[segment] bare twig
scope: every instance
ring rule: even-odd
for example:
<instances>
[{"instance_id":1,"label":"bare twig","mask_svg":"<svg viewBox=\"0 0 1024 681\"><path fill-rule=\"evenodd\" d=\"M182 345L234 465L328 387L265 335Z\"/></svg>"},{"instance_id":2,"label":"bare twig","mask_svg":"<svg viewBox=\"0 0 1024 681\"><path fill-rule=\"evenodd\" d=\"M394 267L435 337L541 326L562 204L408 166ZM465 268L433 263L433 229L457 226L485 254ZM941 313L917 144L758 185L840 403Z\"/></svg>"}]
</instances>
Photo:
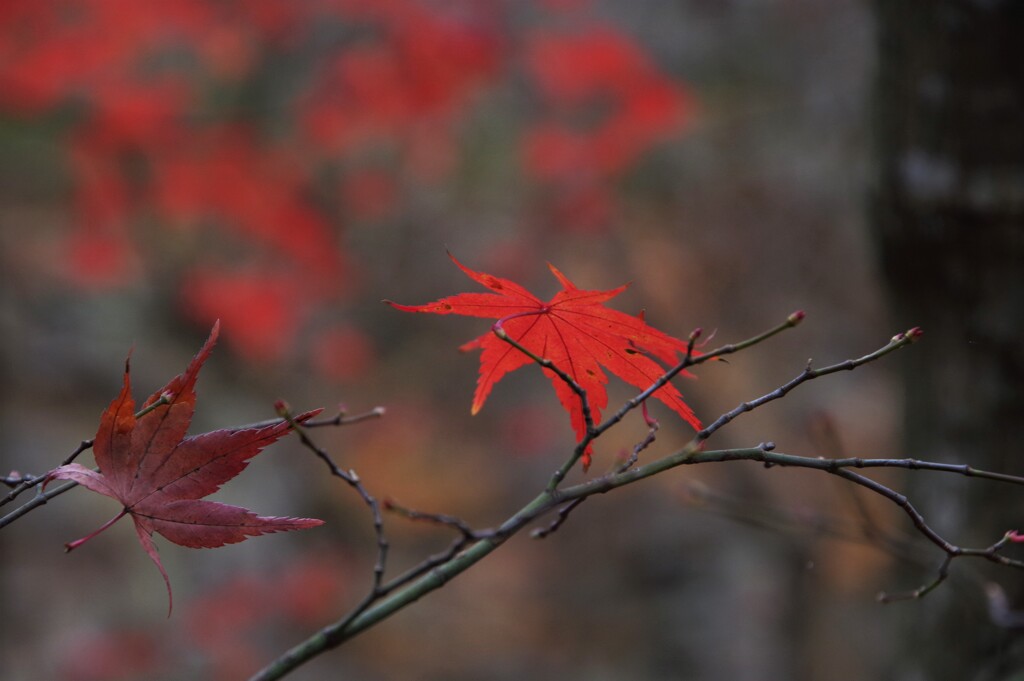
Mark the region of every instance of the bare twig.
<instances>
[{"instance_id":1,"label":"bare twig","mask_svg":"<svg viewBox=\"0 0 1024 681\"><path fill-rule=\"evenodd\" d=\"M642 406L643 417L649 428L648 432L644 439L637 443L632 449L629 456L623 456L622 460L615 466L614 472L619 473L632 467L638 461L640 453L651 445L655 441L657 432L659 428L659 422L650 416L645 402ZM537 528L531 531L530 536L536 539L543 539L555 532L564 524L568 517L586 498L581 498L572 501L560 508L554 520L545 527Z\"/></svg>"},{"instance_id":2,"label":"bare twig","mask_svg":"<svg viewBox=\"0 0 1024 681\"><path fill-rule=\"evenodd\" d=\"M385 416L386 410L384 406L377 406L370 410L356 414L350 415L344 407L339 408L338 413L333 417L328 418L312 419L304 423L304 427L311 428L334 426L345 426ZM281 416L235 427L232 429L255 429L273 426L278 424L285 420Z\"/></svg>"},{"instance_id":3,"label":"bare twig","mask_svg":"<svg viewBox=\"0 0 1024 681\"><path fill-rule=\"evenodd\" d=\"M415 510L404 507L391 500L384 500L383 505L384 509L413 521L423 521L438 525L444 526L454 529L469 540L481 538L482 534L474 530L463 520L452 515L429 513Z\"/></svg>"},{"instance_id":4,"label":"bare twig","mask_svg":"<svg viewBox=\"0 0 1024 681\"><path fill-rule=\"evenodd\" d=\"M645 401L642 406L642 412L643 418L648 427L648 432L644 439L637 443L633 448L629 456L624 458L616 467L616 472L621 472L627 470L638 462L640 454L656 441L656 435L660 427L658 420L650 416L647 406Z\"/></svg>"},{"instance_id":5,"label":"bare twig","mask_svg":"<svg viewBox=\"0 0 1024 681\"><path fill-rule=\"evenodd\" d=\"M753 448L696 452L688 447L650 464L615 475L608 476L560 490L564 499L586 498L596 493L605 493L620 486L633 483L680 465L746 460L759 462L773 466L807 468L831 473L878 494L903 510L919 533L946 554L946 559L940 567L936 579L901 598L918 598L928 593L946 579L950 561L962 557L977 557L1008 567L1024 569L1024 562L1003 556L1000 552L1009 541L1008 535L988 548L979 549L959 547L947 540L927 524L918 510L905 496L876 481L848 469L894 467L915 470L930 470L979 477L991 477L1000 481L1024 486L1024 478L953 467L945 464L909 459L863 459L859 458L829 459L806 457L774 452L771 445L764 444ZM887 602L896 598L886 597Z\"/></svg>"},{"instance_id":6,"label":"bare twig","mask_svg":"<svg viewBox=\"0 0 1024 681\"><path fill-rule=\"evenodd\" d=\"M281 417L289 423L300 439L300 442L325 463L333 476L340 478L354 490L371 511L377 547L377 557L373 570L373 576L371 589L356 607L347 615L348 620L354 619L380 597L381 588L386 567L389 543L384 532L380 503L367 490L354 470L342 470L330 455L310 438L303 425L294 419L287 404L279 400L276 407ZM336 426L343 423L342 414L332 421L337 421ZM370 414L379 415L383 413L375 414L376 409Z\"/></svg>"},{"instance_id":7,"label":"bare twig","mask_svg":"<svg viewBox=\"0 0 1024 681\"><path fill-rule=\"evenodd\" d=\"M64 493L77 486L79 483L69 482L44 492L40 487L33 499L14 510L0 519L0 528L2 528L33 510L47 503L51 499Z\"/></svg>"},{"instance_id":8,"label":"bare twig","mask_svg":"<svg viewBox=\"0 0 1024 681\"><path fill-rule=\"evenodd\" d=\"M564 523L571 512L585 501L588 497L580 497L569 502L560 508L554 520L544 527L536 528L530 532L530 537L537 539L543 539L557 531Z\"/></svg>"},{"instance_id":9,"label":"bare twig","mask_svg":"<svg viewBox=\"0 0 1024 681\"><path fill-rule=\"evenodd\" d=\"M851 359L818 369L813 369L810 360L802 372L793 379L767 394L748 402L742 403L732 410L723 414L711 424L698 432L693 441L693 451L697 451L699 445L713 434L742 414L753 410L769 402L781 398L800 385L809 381L841 371L849 371L881 358L916 341L923 333L916 327L906 332L895 335L887 345L869 354L856 359Z\"/></svg>"},{"instance_id":10,"label":"bare twig","mask_svg":"<svg viewBox=\"0 0 1024 681\"><path fill-rule=\"evenodd\" d=\"M471 543L494 535L494 530L475 530L460 518L445 514L428 513L403 507L390 500L385 500L384 508L410 520L430 523L450 528L459 533L459 537L451 543L445 551L431 556L380 587L379 592L381 598L402 586L417 579L435 568L448 562Z\"/></svg>"},{"instance_id":11,"label":"bare twig","mask_svg":"<svg viewBox=\"0 0 1024 681\"><path fill-rule=\"evenodd\" d=\"M0 499L0 507L12 501L23 492L43 482L46 478L46 474L41 475L21 475L16 478L12 476L3 479L4 483L14 488L2 499ZM83 440L73 452L62 461L61 465L66 465L71 463L83 452L93 446L93 440Z\"/></svg>"},{"instance_id":12,"label":"bare twig","mask_svg":"<svg viewBox=\"0 0 1024 681\"><path fill-rule=\"evenodd\" d=\"M739 343L725 345L704 354L695 354L695 343L702 333L702 328L695 329L688 338L687 352L682 360L663 374L649 387L624 404L618 411L596 428L595 438L619 422L626 414L645 402L647 398L665 385L673 378L688 368L711 360L720 359L724 356L752 347L786 330L797 326L805 317L804 311L796 311L788 316L784 322L760 334Z\"/></svg>"},{"instance_id":13,"label":"bare twig","mask_svg":"<svg viewBox=\"0 0 1024 681\"><path fill-rule=\"evenodd\" d=\"M571 378L546 359L521 349L537 363L555 373L580 396L587 422L587 432L571 458L540 494L510 517L498 528L464 546L459 546L465 535L445 554L429 561L430 568L420 566L414 569L415 577L355 616L349 615L319 631L283 654L252 677L250 681L270 681L281 678L306 662L350 639L443 585L487 556L520 530L557 508L561 519L552 524L555 528L586 498L634 483L678 466L702 463L750 460L772 465L805 467L835 474L851 474L851 481L865 485L894 502L898 500L904 510L914 508L895 492L886 496L883 487L845 469L896 465L893 460L846 460L842 464L821 459L774 453L768 445L745 449L702 451L702 444L708 437L740 415L781 397L802 383L843 370L850 370L880 358L910 343L921 335L917 329L894 337L891 342L869 355L815 370L808 366L799 376L768 394L724 414L702 431L683 449L650 463L636 467L620 467L601 477L566 488L559 486L564 474L577 460L596 433L590 416L585 393ZM703 357L714 357L751 344L769 333L735 346L727 346ZM951 548L964 555L975 555L969 550L956 548L931 532L938 545ZM946 472L965 472L950 470L939 464L915 462L915 466ZM792 315L774 333L798 323L802 315ZM500 326L496 324L495 333L515 346ZM921 522L918 529L928 528Z\"/></svg>"}]
</instances>

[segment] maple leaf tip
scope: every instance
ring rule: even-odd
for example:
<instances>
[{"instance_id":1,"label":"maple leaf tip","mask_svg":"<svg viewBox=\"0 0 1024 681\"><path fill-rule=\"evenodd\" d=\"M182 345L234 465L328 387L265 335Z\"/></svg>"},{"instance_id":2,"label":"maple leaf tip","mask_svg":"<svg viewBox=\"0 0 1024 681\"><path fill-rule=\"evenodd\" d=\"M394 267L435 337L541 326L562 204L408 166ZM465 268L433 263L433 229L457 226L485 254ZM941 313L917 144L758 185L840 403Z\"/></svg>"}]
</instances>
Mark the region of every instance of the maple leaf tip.
<instances>
[{"instance_id":1,"label":"maple leaf tip","mask_svg":"<svg viewBox=\"0 0 1024 681\"><path fill-rule=\"evenodd\" d=\"M566 290L574 290L576 287L571 280L570 280L555 266L550 262L546 262L547 266L551 272L563 287Z\"/></svg>"},{"instance_id":2,"label":"maple leaf tip","mask_svg":"<svg viewBox=\"0 0 1024 681\"><path fill-rule=\"evenodd\" d=\"M406 305L400 304L390 300L385 299L382 302L397 310L407 312L421 312L423 306L418 306Z\"/></svg>"},{"instance_id":3,"label":"maple leaf tip","mask_svg":"<svg viewBox=\"0 0 1024 681\"><path fill-rule=\"evenodd\" d=\"M219 317L214 323L212 327L207 340L200 352L207 351L218 341L221 323Z\"/></svg>"}]
</instances>

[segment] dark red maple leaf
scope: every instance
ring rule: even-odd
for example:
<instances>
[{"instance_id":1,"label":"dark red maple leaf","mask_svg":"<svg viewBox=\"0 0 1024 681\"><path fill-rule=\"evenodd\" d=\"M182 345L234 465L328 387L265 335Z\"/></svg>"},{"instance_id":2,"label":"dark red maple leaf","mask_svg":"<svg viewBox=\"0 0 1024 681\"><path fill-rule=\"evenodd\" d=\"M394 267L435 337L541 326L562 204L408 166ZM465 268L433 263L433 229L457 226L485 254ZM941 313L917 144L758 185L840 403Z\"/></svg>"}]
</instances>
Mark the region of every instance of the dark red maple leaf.
<instances>
[{"instance_id":1,"label":"dark red maple leaf","mask_svg":"<svg viewBox=\"0 0 1024 681\"><path fill-rule=\"evenodd\" d=\"M151 537L155 531L176 544L194 548L212 548L243 541L250 536L312 527L324 523L318 519L260 516L247 509L201 499L241 472L262 449L290 431L288 421L261 428L222 429L186 438L195 407L195 384L202 365L208 357L219 333L219 322L214 325L209 338L184 372L146 400L138 417L130 389L130 376L127 361L122 391L103 414L93 445L98 472L73 462L52 470L46 478L72 480L95 492L114 498L124 505L121 512L90 535L65 545L69 552L126 515L131 515L140 542L159 570L168 588L170 613L171 585ZM296 421L306 421L321 410L298 415Z\"/></svg>"},{"instance_id":2,"label":"dark red maple leaf","mask_svg":"<svg viewBox=\"0 0 1024 681\"><path fill-rule=\"evenodd\" d=\"M578 288L553 265L548 267L564 288L546 303L515 282L471 270L450 255L457 266L469 277L494 293L462 293L420 306L401 305L386 300L392 307L404 311L496 318L508 337L539 357L548 359L586 391L594 422L600 422L601 412L609 403L605 386L608 380L602 366L632 385L642 389L649 388L665 371L651 356L671 365L677 364L679 355L687 353L687 343L647 325L642 318L604 307L604 303L625 290L626 285L607 291L582 290ZM480 373L472 407L474 415L480 410L493 387L504 375L533 361L530 357L490 332L462 346L462 350L482 349ZM569 412L579 441L587 434L580 398L567 383L552 371L545 369L564 408ZM652 394L697 429L701 424L674 385L667 384ZM584 467L589 464L591 452L589 446L583 456Z\"/></svg>"}]
</instances>

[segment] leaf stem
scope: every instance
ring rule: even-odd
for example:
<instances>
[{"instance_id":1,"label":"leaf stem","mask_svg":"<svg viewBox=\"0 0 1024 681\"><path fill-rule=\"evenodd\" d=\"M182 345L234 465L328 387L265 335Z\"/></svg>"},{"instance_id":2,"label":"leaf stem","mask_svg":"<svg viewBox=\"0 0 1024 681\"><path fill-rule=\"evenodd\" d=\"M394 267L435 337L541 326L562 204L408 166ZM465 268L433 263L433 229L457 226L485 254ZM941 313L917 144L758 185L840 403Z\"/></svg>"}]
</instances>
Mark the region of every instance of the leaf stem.
<instances>
[{"instance_id":1,"label":"leaf stem","mask_svg":"<svg viewBox=\"0 0 1024 681\"><path fill-rule=\"evenodd\" d=\"M99 534L114 524L114 523L127 514L128 510L127 508L123 508L120 512L97 529L88 535L84 537L65 544L65 551L69 552L73 550Z\"/></svg>"}]
</instances>

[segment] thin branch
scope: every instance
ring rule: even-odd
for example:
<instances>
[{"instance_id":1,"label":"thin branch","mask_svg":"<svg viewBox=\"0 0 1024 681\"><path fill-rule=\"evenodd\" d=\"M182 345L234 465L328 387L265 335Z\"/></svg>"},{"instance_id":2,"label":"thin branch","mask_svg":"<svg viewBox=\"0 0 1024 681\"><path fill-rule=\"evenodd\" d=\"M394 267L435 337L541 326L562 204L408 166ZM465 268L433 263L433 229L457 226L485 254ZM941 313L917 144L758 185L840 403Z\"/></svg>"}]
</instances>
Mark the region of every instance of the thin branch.
<instances>
[{"instance_id":1,"label":"thin branch","mask_svg":"<svg viewBox=\"0 0 1024 681\"><path fill-rule=\"evenodd\" d=\"M695 343L702 333L702 329L696 329L689 335L686 354L682 360L663 374L649 387L628 401L614 414L596 427L595 438L619 422L627 414L645 401L658 390L666 385L670 380L689 367L741 351L760 343L786 330L797 326L805 317L804 311L796 311L788 316L784 322L747 340L738 343L725 345L704 354L695 354Z\"/></svg>"},{"instance_id":2,"label":"thin branch","mask_svg":"<svg viewBox=\"0 0 1024 681\"><path fill-rule=\"evenodd\" d=\"M533 529L530 534L531 538L540 539L544 539L558 530L568 518L571 512L585 501L589 497L581 497L571 501L560 508L554 520L547 525L548 526Z\"/></svg>"},{"instance_id":3,"label":"thin branch","mask_svg":"<svg viewBox=\"0 0 1024 681\"><path fill-rule=\"evenodd\" d=\"M548 360L537 356L509 338L500 325L496 323L494 333L558 375L580 396L586 411L587 433L570 460L542 492L503 523L498 529L474 542L463 550L453 551L449 560L435 565L400 588L354 615L349 615L325 627L280 656L251 678L250 681L272 681L280 678L317 656L338 646L450 581L500 547L508 538L547 513L566 504L631 484L681 465L740 460L755 460L766 464L797 466L822 470L830 473L845 472L845 466L837 466L821 459L773 453L768 445L744 449L712 451L700 451L704 440L741 414L781 397L804 382L844 370L851 370L882 357L916 340L922 334L918 328L896 336L884 347L863 357L815 370L808 366L799 376L772 392L724 414L711 425L704 429L683 449L646 465L615 471L595 479L567 488L558 487L558 483L595 435L585 391ZM872 467L872 460L857 460L861 467ZM792 325L788 321L775 332Z\"/></svg>"},{"instance_id":4,"label":"thin branch","mask_svg":"<svg viewBox=\"0 0 1024 681\"><path fill-rule=\"evenodd\" d=\"M689 335L685 356L679 363L665 372L649 387L624 404L619 410L599 425L594 425L591 407L584 389L568 374L556 366L550 359L540 357L507 335L500 319L491 329L498 337L511 345L544 368L551 370L579 396L586 428L586 432L567 461L556 471L549 482L548 490L554 492L594 440L623 419L627 414L638 406L645 404L647 399L688 367L740 351L760 343L790 328L797 326L805 317L804 311L796 311L788 316L784 322L747 340L723 346L705 354L695 354L695 343L703 331L698 328ZM513 315L505 319L528 313Z\"/></svg>"},{"instance_id":5,"label":"thin branch","mask_svg":"<svg viewBox=\"0 0 1024 681\"><path fill-rule=\"evenodd\" d=\"M377 406L370 410L352 415L349 415L344 408L340 409L338 414L334 417L329 419L315 419L308 421L303 425L307 428L311 428L331 426L343 426L355 424L364 421L383 417L386 412L386 408L382 406Z\"/></svg>"},{"instance_id":6,"label":"thin branch","mask_svg":"<svg viewBox=\"0 0 1024 681\"><path fill-rule=\"evenodd\" d=\"M647 406L645 401L642 406L642 415L644 420L648 427L648 432L644 439L637 443L633 448L629 456L625 458L617 465L615 469L617 473L627 470L636 464L639 459L640 454L655 442L657 433L660 427L659 421L650 416Z\"/></svg>"},{"instance_id":7,"label":"thin branch","mask_svg":"<svg viewBox=\"0 0 1024 681\"><path fill-rule=\"evenodd\" d=\"M289 423L300 439L301 443L325 463L333 476L340 478L356 492L371 511L377 547L377 558L375 562L371 589L358 605L349 614L347 619L351 620L378 599L386 568L389 543L384 533L383 520L379 503L367 490L354 470L346 471L339 467L330 455L310 438L303 425L297 422L284 402L279 401L276 406L281 417ZM336 425L342 425L342 415L338 415Z\"/></svg>"},{"instance_id":8,"label":"thin branch","mask_svg":"<svg viewBox=\"0 0 1024 681\"><path fill-rule=\"evenodd\" d=\"M443 585L487 556L524 527L556 508L635 483L679 466L736 461L753 461L776 466L799 467L837 474L880 494L903 509L921 531L948 555L981 557L1010 567L1024 568L1024 562L1006 558L993 549L967 549L954 546L929 528L905 497L847 469L852 468L895 467L927 469L945 473L961 473L945 465L909 459L856 459L830 460L773 452L768 445L749 448L695 452L687 448L648 464L617 473L613 473L573 486L560 488L553 493L545 491L505 521L501 527L462 550L450 553L450 560L436 564L409 583L354 617L348 617L323 629L290 650L252 677L251 681L270 681L280 678L323 652L336 647ZM1024 479L1018 479L1014 484L1024 484Z\"/></svg>"},{"instance_id":9,"label":"thin branch","mask_svg":"<svg viewBox=\"0 0 1024 681\"><path fill-rule=\"evenodd\" d=\"M38 507L46 504L53 498L62 494L77 486L79 483L72 482L68 482L44 492L40 489L35 496L31 500L0 519L0 528L2 528Z\"/></svg>"},{"instance_id":10,"label":"thin branch","mask_svg":"<svg viewBox=\"0 0 1024 681\"><path fill-rule=\"evenodd\" d=\"M999 540L985 549L962 549L958 547L952 547L953 551L948 551L933 580L909 592L888 593L883 592L878 595L877 600L882 603L888 603L901 600L918 599L928 594L948 578L950 565L954 559L961 557L979 557L1001 565L1019 568L1024 568L1024 562L1008 558L1000 554L1001 550L1007 546L1012 536L1008 533ZM986 594L989 599L991 610L995 604L993 600L994 593L993 588L999 589L998 585L985 584ZM1001 626L1018 626L992 612L992 620Z\"/></svg>"},{"instance_id":11,"label":"thin branch","mask_svg":"<svg viewBox=\"0 0 1024 681\"><path fill-rule=\"evenodd\" d=\"M13 488L3 499L0 499L0 507L12 501L23 492L43 482L46 478L46 474L36 476L23 475L18 478L10 477L4 479L5 484L10 484ZM61 465L66 465L71 463L83 452L93 446L93 440L83 440L73 452L62 461Z\"/></svg>"},{"instance_id":12,"label":"thin branch","mask_svg":"<svg viewBox=\"0 0 1024 681\"><path fill-rule=\"evenodd\" d=\"M724 345L716 349L700 355L694 358L692 364L699 364L741 351L758 344L784 331L800 324L806 317L804 311L799 310L790 314L785 321L778 325L749 339L737 343Z\"/></svg>"},{"instance_id":13,"label":"thin branch","mask_svg":"<svg viewBox=\"0 0 1024 681\"><path fill-rule=\"evenodd\" d=\"M494 530L479 531L472 528L462 519L449 515L423 512L403 507L390 500L385 500L384 508L410 520L427 522L450 528L459 533L459 537L451 543L445 551L432 555L380 587L378 591L380 598L405 585L421 577L435 568L448 562L471 543L494 535Z\"/></svg>"},{"instance_id":14,"label":"thin branch","mask_svg":"<svg viewBox=\"0 0 1024 681\"><path fill-rule=\"evenodd\" d=\"M644 405L646 420L646 400L665 385L674 377L695 363L694 358L695 343L702 333L702 329L698 328L691 333L688 339L687 348L684 358L676 365L663 374L649 387L628 401L610 417L606 419L603 423L596 427L594 437L596 438L621 421L627 414L638 406Z\"/></svg>"},{"instance_id":15,"label":"thin branch","mask_svg":"<svg viewBox=\"0 0 1024 681\"><path fill-rule=\"evenodd\" d=\"M883 591L876 596L876 599L879 603L886 604L904 600L918 599L923 597L932 591L945 581L949 575L949 568L953 560L956 556L948 552L942 561L934 579L927 583L911 591L891 593Z\"/></svg>"},{"instance_id":16,"label":"thin branch","mask_svg":"<svg viewBox=\"0 0 1024 681\"><path fill-rule=\"evenodd\" d=\"M463 520L452 515L429 513L415 510L404 507L391 500L386 500L382 503L385 510L395 513L407 519L415 521L422 521L447 527L455 530L468 539L473 540L481 538L482 534L473 529Z\"/></svg>"},{"instance_id":17,"label":"thin branch","mask_svg":"<svg viewBox=\"0 0 1024 681\"><path fill-rule=\"evenodd\" d=\"M644 439L637 443L633 448L629 456L623 456L622 460L615 466L614 472L620 473L634 466L638 460L640 453L649 447L656 440L656 434L659 429L659 422L650 416L645 402L642 406L643 417L649 429ZM586 498L579 498L568 503L560 508L555 519L545 527L537 528L531 531L530 536L536 539L543 539L555 532L565 523L572 511L583 502Z\"/></svg>"},{"instance_id":18,"label":"thin branch","mask_svg":"<svg viewBox=\"0 0 1024 681\"><path fill-rule=\"evenodd\" d=\"M958 555L962 550L952 544L941 536L927 524L923 516L910 501L907 497L872 479L843 467L827 471L867 489L886 498L904 511L920 534L950 556Z\"/></svg>"},{"instance_id":19,"label":"thin branch","mask_svg":"<svg viewBox=\"0 0 1024 681\"><path fill-rule=\"evenodd\" d=\"M836 475L880 495L903 510L919 533L945 553L946 559L941 566L935 579L907 595L896 597L885 596L885 601L901 598L918 598L926 595L946 579L950 561L962 557L977 557L1008 567L1024 569L1024 562L1001 555L1000 551L1009 541L1009 535L989 547L983 549L965 548L954 545L929 526L914 505L903 495L874 480L848 469L855 468L899 467L914 470L918 469L988 478L988 472L974 470L968 473L959 467L913 459L869 459L851 458L836 460L800 456L773 452L770 443L752 448L698 452L689 447L650 464L560 490L562 496L567 499L585 498L642 480L679 465L746 460L761 462L767 465L805 468L819 470ZM1024 486L1024 478L998 475L995 479Z\"/></svg>"},{"instance_id":20,"label":"thin branch","mask_svg":"<svg viewBox=\"0 0 1024 681\"><path fill-rule=\"evenodd\" d=\"M916 327L904 333L898 334L892 338L888 344L873 352L856 359L851 359L818 369L813 369L810 362L798 376L774 390L756 399L742 403L732 410L722 415L711 424L697 433L693 440L694 449L713 434L742 414L753 410L769 402L782 398L798 386L809 381L842 371L849 371L881 358L916 341L923 333Z\"/></svg>"},{"instance_id":21,"label":"thin branch","mask_svg":"<svg viewBox=\"0 0 1024 681\"><path fill-rule=\"evenodd\" d=\"M386 407L378 406L370 410L350 416L345 408L341 407L336 415L329 418L311 419L302 424L307 428L312 428L332 426L344 426L358 423L364 421L382 417L386 412ZM286 419L278 417L234 427L228 430L255 429L273 426L281 423Z\"/></svg>"},{"instance_id":22,"label":"thin branch","mask_svg":"<svg viewBox=\"0 0 1024 681\"><path fill-rule=\"evenodd\" d=\"M470 544L473 540L465 536L460 536L452 542L445 551L433 555L382 585L379 591L379 597L383 597L404 586L420 578L435 569L450 562Z\"/></svg>"}]
</instances>

